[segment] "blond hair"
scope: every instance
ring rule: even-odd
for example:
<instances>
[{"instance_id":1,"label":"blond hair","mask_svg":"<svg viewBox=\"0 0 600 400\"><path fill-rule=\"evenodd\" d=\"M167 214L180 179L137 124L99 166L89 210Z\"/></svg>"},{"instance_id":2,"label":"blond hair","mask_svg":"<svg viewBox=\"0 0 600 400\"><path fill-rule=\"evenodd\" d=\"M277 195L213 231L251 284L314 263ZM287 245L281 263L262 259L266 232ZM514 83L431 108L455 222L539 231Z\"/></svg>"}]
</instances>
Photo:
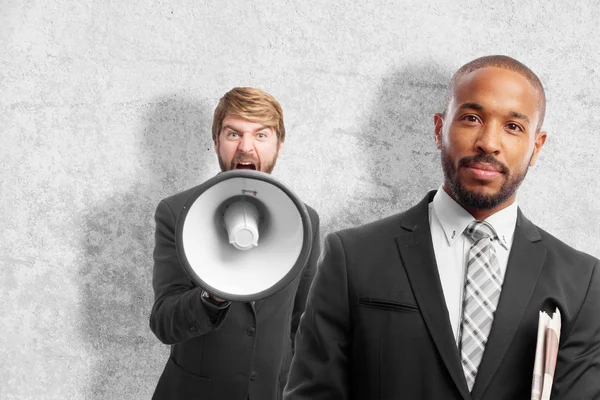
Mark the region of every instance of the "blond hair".
<instances>
[{"instance_id":1,"label":"blond hair","mask_svg":"<svg viewBox=\"0 0 600 400\"><path fill-rule=\"evenodd\" d=\"M285 139L285 130L283 118L283 112L281 106L273 96L257 88L245 87L236 87L225 94L220 100L215 110L213 119L212 132L213 141L217 141L222 127L223 120L228 116L237 116L253 122L260 123L275 130L278 140L282 143Z\"/></svg>"}]
</instances>

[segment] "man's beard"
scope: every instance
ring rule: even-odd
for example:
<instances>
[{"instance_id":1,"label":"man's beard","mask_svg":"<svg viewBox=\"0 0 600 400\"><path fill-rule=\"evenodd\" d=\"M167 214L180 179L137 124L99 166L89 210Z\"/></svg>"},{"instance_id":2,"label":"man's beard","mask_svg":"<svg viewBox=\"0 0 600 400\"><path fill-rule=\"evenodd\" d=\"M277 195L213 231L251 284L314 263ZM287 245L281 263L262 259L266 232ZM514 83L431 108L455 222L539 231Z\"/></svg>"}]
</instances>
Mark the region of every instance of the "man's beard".
<instances>
[{"instance_id":1,"label":"man's beard","mask_svg":"<svg viewBox=\"0 0 600 400\"><path fill-rule=\"evenodd\" d=\"M449 155L442 145L441 151L442 167L446 183L448 184L455 200L464 207L476 210L489 210L494 208L501 204L513 195L517 190L525 178L528 170L527 166L522 173L513 176L507 166L497 160L490 154L480 154L473 156L464 157L459 162L458 168L455 168ZM498 168L504 177L504 181L497 193L493 194L487 194L477 191L468 190L459 179L457 169L462 167L466 167L474 163L486 163Z\"/></svg>"},{"instance_id":2,"label":"man's beard","mask_svg":"<svg viewBox=\"0 0 600 400\"><path fill-rule=\"evenodd\" d=\"M218 160L221 171L235 170L238 164L250 162L255 166L255 170L264 172L270 174L274 168L277 160L277 155L275 155L271 161L263 163L255 156L248 156L242 153L237 153L234 157L229 165L225 164L220 155L218 155Z\"/></svg>"}]
</instances>

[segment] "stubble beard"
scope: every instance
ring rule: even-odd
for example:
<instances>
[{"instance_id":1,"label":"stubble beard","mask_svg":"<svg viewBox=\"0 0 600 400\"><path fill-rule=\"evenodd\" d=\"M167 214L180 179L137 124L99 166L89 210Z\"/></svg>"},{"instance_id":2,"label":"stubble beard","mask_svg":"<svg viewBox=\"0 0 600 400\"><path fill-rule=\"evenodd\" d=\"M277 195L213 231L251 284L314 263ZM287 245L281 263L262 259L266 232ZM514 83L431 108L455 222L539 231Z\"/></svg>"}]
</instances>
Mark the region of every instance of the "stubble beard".
<instances>
[{"instance_id":1,"label":"stubble beard","mask_svg":"<svg viewBox=\"0 0 600 400\"><path fill-rule=\"evenodd\" d=\"M516 175L511 174L510 170L503 164L498 161L490 154L482 154L461 159L459 163L459 166L475 162L482 162L492 164L499 167L504 177L504 181L499 190L493 194L486 194L482 192L467 189L465 185L460 181L457 170L443 145L441 151L442 166L445 180L449 187L455 200L464 207L476 210L489 210L494 208L501 204L514 195L527 175L528 169L528 165L524 171Z\"/></svg>"}]
</instances>

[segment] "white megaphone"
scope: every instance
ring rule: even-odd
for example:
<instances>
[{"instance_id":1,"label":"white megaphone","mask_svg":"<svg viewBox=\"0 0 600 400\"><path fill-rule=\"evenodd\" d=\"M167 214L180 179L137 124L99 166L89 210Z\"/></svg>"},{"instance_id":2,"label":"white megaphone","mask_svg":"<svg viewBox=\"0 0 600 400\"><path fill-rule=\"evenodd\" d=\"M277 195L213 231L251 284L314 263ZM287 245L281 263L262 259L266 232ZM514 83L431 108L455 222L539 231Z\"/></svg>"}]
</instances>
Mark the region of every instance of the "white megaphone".
<instances>
[{"instance_id":1,"label":"white megaphone","mask_svg":"<svg viewBox=\"0 0 600 400\"><path fill-rule=\"evenodd\" d=\"M220 173L197 187L188 198L177 223L176 234L176 244L179 257L190 278L199 286L211 294L227 300L248 302L265 298L278 292L290 283L301 273L309 258L312 245L312 229L309 215L303 202L286 187L270 175L262 172L246 170L234 170Z\"/></svg>"}]
</instances>

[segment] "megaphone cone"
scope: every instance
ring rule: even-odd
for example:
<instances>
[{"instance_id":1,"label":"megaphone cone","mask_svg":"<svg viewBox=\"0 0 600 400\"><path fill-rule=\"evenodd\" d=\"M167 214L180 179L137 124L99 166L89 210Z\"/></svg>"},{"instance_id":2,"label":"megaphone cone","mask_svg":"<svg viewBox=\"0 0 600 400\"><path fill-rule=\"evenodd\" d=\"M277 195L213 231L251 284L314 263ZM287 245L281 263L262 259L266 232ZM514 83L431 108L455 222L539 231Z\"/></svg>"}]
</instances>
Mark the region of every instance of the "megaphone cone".
<instances>
[{"instance_id":1,"label":"megaphone cone","mask_svg":"<svg viewBox=\"0 0 600 400\"><path fill-rule=\"evenodd\" d=\"M176 244L179 257L190 278L199 286L211 294L227 300L248 302L258 300L277 293L293 281L301 272L307 263L312 245L312 229L309 215L303 202L289 189L270 175L262 172L246 170L235 170L221 173L198 186L189 197L183 209L176 228Z\"/></svg>"}]
</instances>

